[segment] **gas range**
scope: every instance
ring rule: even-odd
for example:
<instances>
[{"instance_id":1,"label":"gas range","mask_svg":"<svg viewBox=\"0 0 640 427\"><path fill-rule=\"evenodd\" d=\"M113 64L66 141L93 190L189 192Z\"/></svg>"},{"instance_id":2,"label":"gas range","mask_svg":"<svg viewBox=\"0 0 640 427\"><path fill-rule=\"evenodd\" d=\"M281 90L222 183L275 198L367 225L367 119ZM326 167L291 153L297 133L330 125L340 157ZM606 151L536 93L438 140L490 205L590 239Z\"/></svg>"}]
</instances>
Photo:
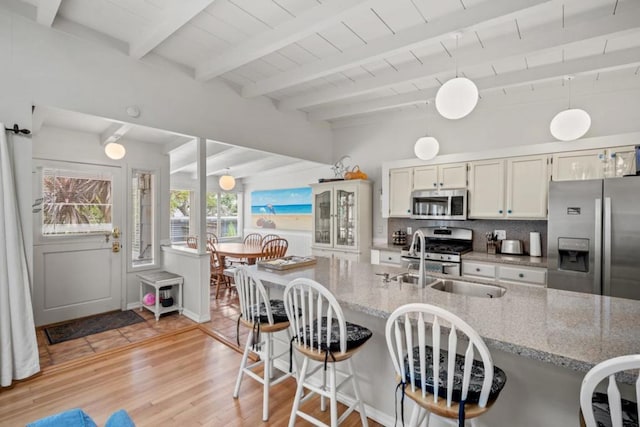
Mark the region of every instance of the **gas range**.
<instances>
[{"instance_id":1,"label":"gas range","mask_svg":"<svg viewBox=\"0 0 640 427\"><path fill-rule=\"evenodd\" d=\"M425 237L425 244L424 259L430 270L435 271L446 271L446 267L455 267L450 269L454 275L455 270L459 272L459 265L462 254L472 251L472 230L463 228L445 227L428 227L421 229ZM402 249L401 254L403 261L407 264L418 261L420 257L420 239L413 239L410 245Z\"/></svg>"}]
</instances>

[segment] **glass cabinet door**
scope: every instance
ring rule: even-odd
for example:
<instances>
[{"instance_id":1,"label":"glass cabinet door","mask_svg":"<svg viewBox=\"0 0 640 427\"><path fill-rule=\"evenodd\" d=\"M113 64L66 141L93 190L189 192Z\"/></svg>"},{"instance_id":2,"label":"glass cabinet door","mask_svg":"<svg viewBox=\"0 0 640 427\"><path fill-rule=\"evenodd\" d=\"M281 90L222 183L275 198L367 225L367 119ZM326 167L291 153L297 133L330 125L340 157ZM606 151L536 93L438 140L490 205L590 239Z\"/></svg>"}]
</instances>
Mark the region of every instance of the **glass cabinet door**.
<instances>
[{"instance_id":1,"label":"glass cabinet door","mask_svg":"<svg viewBox=\"0 0 640 427\"><path fill-rule=\"evenodd\" d=\"M331 245L331 192L329 188L328 190L315 194L314 204L315 206L314 217L315 231L314 242L317 244L322 244Z\"/></svg>"},{"instance_id":2,"label":"glass cabinet door","mask_svg":"<svg viewBox=\"0 0 640 427\"><path fill-rule=\"evenodd\" d=\"M335 192L336 202L335 245L349 247L356 247L356 196L355 189L351 190L337 188Z\"/></svg>"}]
</instances>

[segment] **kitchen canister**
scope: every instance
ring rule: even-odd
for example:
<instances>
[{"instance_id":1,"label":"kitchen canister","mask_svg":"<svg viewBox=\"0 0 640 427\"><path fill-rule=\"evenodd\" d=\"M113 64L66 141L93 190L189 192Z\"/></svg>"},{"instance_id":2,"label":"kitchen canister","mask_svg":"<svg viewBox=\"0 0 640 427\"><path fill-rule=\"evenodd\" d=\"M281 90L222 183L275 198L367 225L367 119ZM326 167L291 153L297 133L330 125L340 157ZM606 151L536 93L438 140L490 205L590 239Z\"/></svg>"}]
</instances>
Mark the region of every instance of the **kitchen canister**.
<instances>
[{"instance_id":1,"label":"kitchen canister","mask_svg":"<svg viewBox=\"0 0 640 427\"><path fill-rule=\"evenodd\" d=\"M543 256L542 255L541 250L541 237L539 232L530 232L530 256L539 257Z\"/></svg>"}]
</instances>

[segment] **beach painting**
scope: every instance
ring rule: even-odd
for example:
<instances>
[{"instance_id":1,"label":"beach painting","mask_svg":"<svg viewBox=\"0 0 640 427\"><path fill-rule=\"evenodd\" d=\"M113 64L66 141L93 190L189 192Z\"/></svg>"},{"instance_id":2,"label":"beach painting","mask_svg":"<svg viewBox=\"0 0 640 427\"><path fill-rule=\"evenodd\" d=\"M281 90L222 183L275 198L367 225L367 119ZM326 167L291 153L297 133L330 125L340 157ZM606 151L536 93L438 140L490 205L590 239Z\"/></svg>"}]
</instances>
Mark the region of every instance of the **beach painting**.
<instances>
[{"instance_id":1,"label":"beach painting","mask_svg":"<svg viewBox=\"0 0 640 427\"><path fill-rule=\"evenodd\" d=\"M312 230L312 195L310 187L297 188L266 190L255 191L251 192L251 222L253 227L268 229L295 230Z\"/></svg>"}]
</instances>

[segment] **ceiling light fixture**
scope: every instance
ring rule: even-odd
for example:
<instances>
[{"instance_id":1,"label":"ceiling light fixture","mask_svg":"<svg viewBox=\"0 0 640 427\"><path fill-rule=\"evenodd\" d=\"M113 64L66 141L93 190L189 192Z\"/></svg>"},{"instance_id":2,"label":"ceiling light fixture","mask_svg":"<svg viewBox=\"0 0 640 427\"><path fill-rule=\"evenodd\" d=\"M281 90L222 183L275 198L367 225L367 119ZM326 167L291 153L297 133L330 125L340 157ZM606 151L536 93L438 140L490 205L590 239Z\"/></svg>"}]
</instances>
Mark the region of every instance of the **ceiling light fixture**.
<instances>
[{"instance_id":1,"label":"ceiling light fixture","mask_svg":"<svg viewBox=\"0 0 640 427\"><path fill-rule=\"evenodd\" d=\"M586 134L590 127L591 123L591 116L584 110L571 107L571 82L575 76L564 76L565 81L568 81L569 91L569 108L558 113L552 120L550 124L550 131L553 137L561 141L571 141L579 138Z\"/></svg>"},{"instance_id":2,"label":"ceiling light fixture","mask_svg":"<svg viewBox=\"0 0 640 427\"><path fill-rule=\"evenodd\" d=\"M232 190L235 186L236 182L234 177L228 173L223 174L219 179L219 185L222 190L228 191ZM226 169L229 170L229 168Z\"/></svg>"},{"instance_id":3,"label":"ceiling light fixture","mask_svg":"<svg viewBox=\"0 0 640 427\"><path fill-rule=\"evenodd\" d=\"M476 107L478 100L478 90L475 84L468 78L458 76L458 65L456 56L456 77L445 82L439 89L436 95L436 108L443 117L454 120L467 116ZM458 40L461 33L456 33L456 49L455 53L457 56L458 50Z\"/></svg>"},{"instance_id":4,"label":"ceiling light fixture","mask_svg":"<svg viewBox=\"0 0 640 427\"><path fill-rule=\"evenodd\" d=\"M417 139L414 146L414 152L417 157L422 160L429 160L435 158L439 151L439 143L435 137L430 136L424 136ZM429 101L426 102L427 110L427 118L428 116L428 111ZM426 134L428 135L428 128Z\"/></svg>"},{"instance_id":5,"label":"ceiling light fixture","mask_svg":"<svg viewBox=\"0 0 640 427\"><path fill-rule=\"evenodd\" d=\"M122 159L126 155L126 151L125 147L121 144L116 142L111 142L106 144L104 150L106 155L110 158L116 160Z\"/></svg>"}]
</instances>

